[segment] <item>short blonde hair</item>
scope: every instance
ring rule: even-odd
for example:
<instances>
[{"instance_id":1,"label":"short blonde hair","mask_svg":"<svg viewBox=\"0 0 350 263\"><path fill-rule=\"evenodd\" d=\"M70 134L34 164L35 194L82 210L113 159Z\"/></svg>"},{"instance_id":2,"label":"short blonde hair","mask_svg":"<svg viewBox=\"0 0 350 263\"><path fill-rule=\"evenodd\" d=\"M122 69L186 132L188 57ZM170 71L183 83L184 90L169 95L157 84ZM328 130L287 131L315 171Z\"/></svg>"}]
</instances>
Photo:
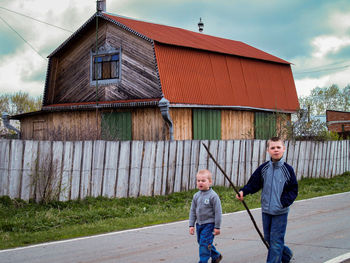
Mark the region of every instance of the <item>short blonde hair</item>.
<instances>
[{"instance_id":1,"label":"short blonde hair","mask_svg":"<svg viewBox=\"0 0 350 263\"><path fill-rule=\"evenodd\" d=\"M199 170L196 175L196 177L199 175L204 175L208 177L206 178L210 181L212 181L212 174L209 170L205 169L201 169L203 170Z\"/></svg>"}]
</instances>

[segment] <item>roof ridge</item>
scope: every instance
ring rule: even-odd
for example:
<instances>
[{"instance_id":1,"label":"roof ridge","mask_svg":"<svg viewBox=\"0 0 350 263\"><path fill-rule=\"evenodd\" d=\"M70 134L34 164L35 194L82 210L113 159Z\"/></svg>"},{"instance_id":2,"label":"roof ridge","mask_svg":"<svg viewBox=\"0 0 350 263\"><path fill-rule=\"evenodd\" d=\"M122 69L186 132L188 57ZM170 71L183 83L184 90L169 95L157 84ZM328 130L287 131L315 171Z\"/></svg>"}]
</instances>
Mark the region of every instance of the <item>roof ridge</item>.
<instances>
[{"instance_id":1,"label":"roof ridge","mask_svg":"<svg viewBox=\"0 0 350 263\"><path fill-rule=\"evenodd\" d=\"M279 63L287 64L291 64L291 63L248 44L244 43L244 42L221 37L214 36L201 33L178 27L170 26L126 17L104 12L103 17L112 22L121 24L130 31L146 39L155 41L160 43L192 48L225 54L229 54L239 56Z\"/></svg>"}]
</instances>

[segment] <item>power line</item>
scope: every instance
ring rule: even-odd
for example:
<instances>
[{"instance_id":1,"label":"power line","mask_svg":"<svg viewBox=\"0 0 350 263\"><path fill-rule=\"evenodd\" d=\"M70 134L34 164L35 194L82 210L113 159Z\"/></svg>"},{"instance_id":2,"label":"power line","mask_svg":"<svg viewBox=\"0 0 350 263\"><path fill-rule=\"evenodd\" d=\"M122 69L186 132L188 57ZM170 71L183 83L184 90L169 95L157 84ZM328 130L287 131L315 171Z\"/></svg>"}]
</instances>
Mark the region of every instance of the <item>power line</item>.
<instances>
[{"instance_id":1,"label":"power line","mask_svg":"<svg viewBox=\"0 0 350 263\"><path fill-rule=\"evenodd\" d=\"M38 51L39 50L37 50L25 39L9 24L0 16L0 19L12 30L26 43L40 56L45 60L47 59L41 55Z\"/></svg>"},{"instance_id":2,"label":"power line","mask_svg":"<svg viewBox=\"0 0 350 263\"><path fill-rule=\"evenodd\" d=\"M29 16L24 14L22 14L18 12L2 7L0 7L0 8L5 10L22 16L36 21L53 27L63 30L68 32L73 33L73 31L68 30L64 28L51 24L47 22L43 21L40 20Z\"/></svg>"},{"instance_id":3,"label":"power line","mask_svg":"<svg viewBox=\"0 0 350 263\"><path fill-rule=\"evenodd\" d=\"M350 67L350 65L345 65L345 66L330 68L323 69L311 71L297 72L292 74L300 74L315 73L327 71L337 70L341 69L345 70L346 68Z\"/></svg>"},{"instance_id":4,"label":"power line","mask_svg":"<svg viewBox=\"0 0 350 263\"><path fill-rule=\"evenodd\" d=\"M342 64L349 61L347 60L343 60L341 61L337 61L332 63L319 66L315 67L310 67L312 68L303 69L307 71L308 70L314 70L320 68L326 67L339 64ZM292 66L294 66L293 64Z\"/></svg>"}]
</instances>

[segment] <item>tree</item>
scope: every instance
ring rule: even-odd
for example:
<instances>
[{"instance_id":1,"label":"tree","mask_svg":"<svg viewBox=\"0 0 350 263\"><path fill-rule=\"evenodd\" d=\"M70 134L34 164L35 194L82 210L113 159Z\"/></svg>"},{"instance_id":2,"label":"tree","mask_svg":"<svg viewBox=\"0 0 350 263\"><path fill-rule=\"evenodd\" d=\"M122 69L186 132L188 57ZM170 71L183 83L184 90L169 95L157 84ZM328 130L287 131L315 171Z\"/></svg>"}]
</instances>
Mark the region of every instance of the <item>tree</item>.
<instances>
[{"instance_id":1,"label":"tree","mask_svg":"<svg viewBox=\"0 0 350 263\"><path fill-rule=\"evenodd\" d=\"M10 115L14 115L29 112L36 111L41 109L42 101L42 96L36 97L30 97L28 93L21 92L17 92L12 95L8 94L0 95L0 114L5 112ZM3 135L10 133L11 134L15 132L11 131L4 127L1 120L0 125L0 134ZM11 124L19 128L19 123L15 124Z\"/></svg>"},{"instance_id":2,"label":"tree","mask_svg":"<svg viewBox=\"0 0 350 263\"><path fill-rule=\"evenodd\" d=\"M6 112L10 115L13 115L20 114L28 112L36 111L41 109L42 102L42 98L41 96L35 97L30 97L28 93L23 92L19 91L21 92L17 92L12 95L7 94L3 95L0 96L0 108L1 112Z\"/></svg>"},{"instance_id":3,"label":"tree","mask_svg":"<svg viewBox=\"0 0 350 263\"><path fill-rule=\"evenodd\" d=\"M296 115L292 127L292 133L294 138L301 139L315 139L320 140L337 139L336 134L332 134L328 132L326 123L314 117L318 115L326 116L326 110L350 111L350 84L341 90L336 84L331 85L333 86L321 88L317 87L312 90L309 96L299 98L300 108L299 112Z\"/></svg>"},{"instance_id":4,"label":"tree","mask_svg":"<svg viewBox=\"0 0 350 263\"><path fill-rule=\"evenodd\" d=\"M10 107L10 96L8 95L1 95L0 98L0 109L1 113L4 112L8 112L8 111Z\"/></svg>"},{"instance_id":5,"label":"tree","mask_svg":"<svg viewBox=\"0 0 350 263\"><path fill-rule=\"evenodd\" d=\"M299 97L300 108L308 110L310 115L326 115L326 110L330 110L349 111L350 109L350 84L341 90L337 85L333 84L332 86L323 88L317 87L312 90L310 95L305 97Z\"/></svg>"}]
</instances>

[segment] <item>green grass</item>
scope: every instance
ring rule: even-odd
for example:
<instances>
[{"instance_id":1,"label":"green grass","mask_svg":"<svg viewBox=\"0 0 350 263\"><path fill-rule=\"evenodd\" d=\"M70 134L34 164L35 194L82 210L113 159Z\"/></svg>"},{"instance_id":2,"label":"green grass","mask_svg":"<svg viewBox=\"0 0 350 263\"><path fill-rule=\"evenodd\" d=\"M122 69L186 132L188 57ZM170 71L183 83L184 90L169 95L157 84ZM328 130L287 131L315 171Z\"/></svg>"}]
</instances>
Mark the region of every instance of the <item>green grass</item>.
<instances>
[{"instance_id":1,"label":"green grass","mask_svg":"<svg viewBox=\"0 0 350 263\"><path fill-rule=\"evenodd\" d=\"M50 241L58 240L122 230L187 219L193 194L198 190L193 190L188 192L176 193L166 196L112 199L102 198L87 198L83 200L63 202L51 202L47 204L38 204L21 200L12 200L7 197L0 197L0 249L9 248ZM330 179L302 179L299 183L299 193L298 200L324 195L350 191L350 172ZM214 187L214 189L220 196L224 213L234 212L244 209L243 205L235 199L235 195L232 188ZM245 200L249 208L255 208L260 206L260 194L246 196Z\"/></svg>"}]
</instances>

